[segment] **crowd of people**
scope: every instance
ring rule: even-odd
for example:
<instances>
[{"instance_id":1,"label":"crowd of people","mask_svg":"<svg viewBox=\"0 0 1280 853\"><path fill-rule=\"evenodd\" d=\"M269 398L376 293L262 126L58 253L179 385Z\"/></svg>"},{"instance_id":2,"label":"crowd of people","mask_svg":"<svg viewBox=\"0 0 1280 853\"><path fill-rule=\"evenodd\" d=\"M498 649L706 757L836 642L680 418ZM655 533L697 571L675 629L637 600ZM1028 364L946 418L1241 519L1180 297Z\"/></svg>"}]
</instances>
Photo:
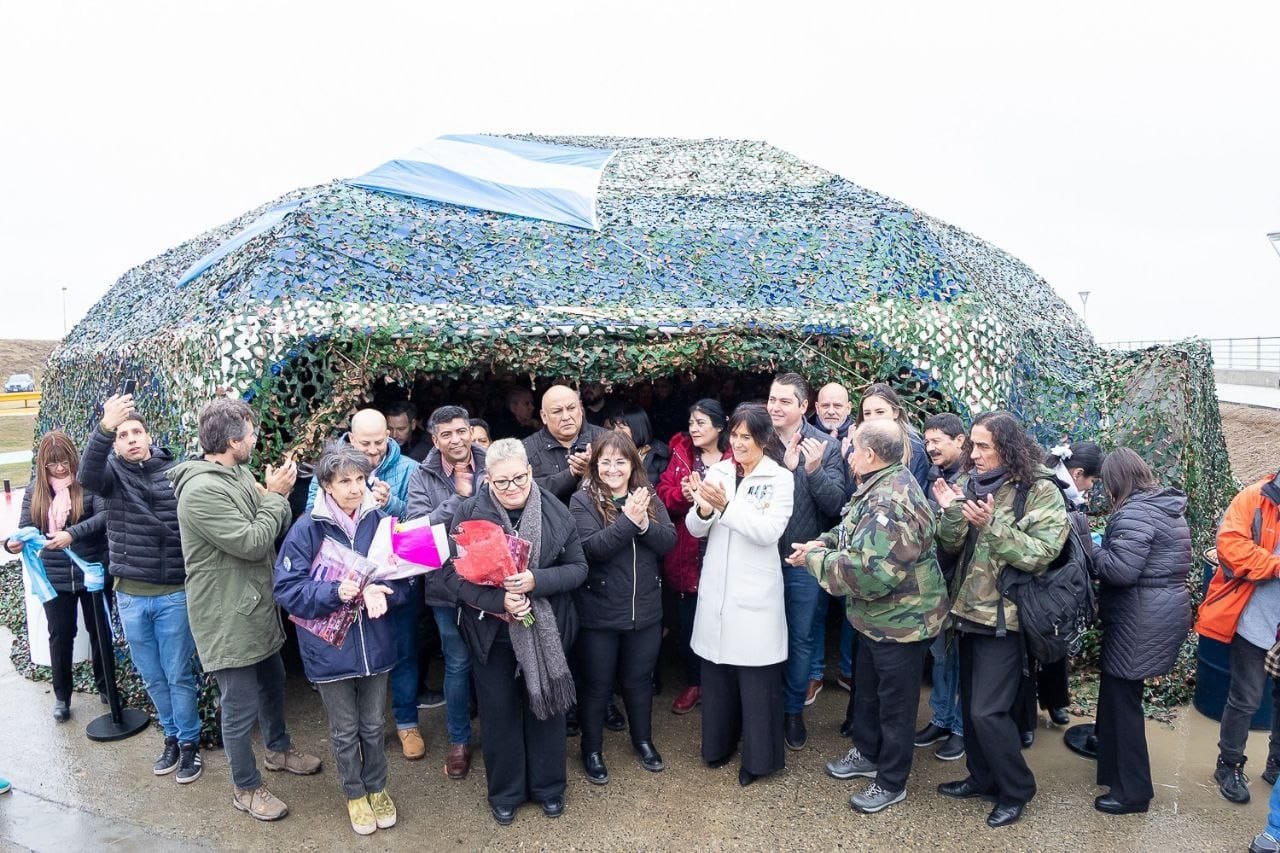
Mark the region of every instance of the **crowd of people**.
<instances>
[{"instance_id":1,"label":"crowd of people","mask_svg":"<svg viewBox=\"0 0 1280 853\"><path fill-rule=\"evenodd\" d=\"M990 800L989 826L1015 823L1037 791L1022 750L1034 740L1038 703L1057 724L1067 723L1066 659L1038 661L1028 650L1009 579L1051 572L1099 479L1112 505L1104 533L1088 542L1103 634L1097 722L1099 811L1115 814L1146 811L1154 796L1143 724L1143 683L1170 670L1192 622L1186 580L1192 560L1183 493L1161 485L1137 451L1081 441L1045 451L1012 413L935 414L916 427L892 386L874 383L856 399L837 382L812 392L803 376L784 372L742 403L728 381L718 394L683 401L656 388L630 399L610 399L599 386L550 385L538 402L527 387L512 387L498 416L440 398L425 419L403 399L353 413L348 428L306 466L287 459L250 473L258 433L251 409L239 400L216 398L199 412L200 456L181 462L155 443L132 395L111 396L81 454L64 431L42 436L20 523L44 538L39 557L56 595L46 603L57 722L69 719L76 610L97 621L75 554L108 563L115 609L165 738L152 772L189 784L201 777L198 670L217 680L234 807L264 821L283 818L289 808L264 785L250 737L258 724L268 770L313 775L323 762L294 748L285 721L284 615L312 620L356 601L358 621L339 646L297 631L302 666L325 708L338 779L354 831L364 835L395 825L383 735L388 700L405 759L425 756L419 709L445 705L446 775L457 781L472 772L473 710L478 712L489 805L494 820L506 826L527 801L554 819L565 809L568 739L578 735L582 773L594 785L609 783L603 729L627 730L639 766L656 774L667 766L653 738L652 713L664 643L680 659L683 679L669 710L686 715L701 706L701 759L710 769L736 762L743 787L775 773L807 742L805 712L824 686L830 599L841 600L837 684L851 692L842 731L852 745L826 765L831 777L871 781L849 799L854 810L873 814L904 800L915 749L936 745L936 759L966 762L966 774L937 788L944 797ZM1232 679L1215 778L1227 800L1249 800L1243 744L1264 683L1263 661L1280 625L1280 488L1268 479L1237 496L1218 535L1222 566L1200 611L1197 631L1231 644ZM387 515L447 525L483 519L530 543L529 565L498 588L468 582L450 562L422 577L369 584L317 580L310 569L327 539L367 556L378 525ZM1280 775L1279 701L1264 780ZM923 674L932 657L928 724L916 730ZM442 693L425 688L436 646L443 662ZM102 690L101 649L94 644L95 672Z\"/></svg>"}]
</instances>

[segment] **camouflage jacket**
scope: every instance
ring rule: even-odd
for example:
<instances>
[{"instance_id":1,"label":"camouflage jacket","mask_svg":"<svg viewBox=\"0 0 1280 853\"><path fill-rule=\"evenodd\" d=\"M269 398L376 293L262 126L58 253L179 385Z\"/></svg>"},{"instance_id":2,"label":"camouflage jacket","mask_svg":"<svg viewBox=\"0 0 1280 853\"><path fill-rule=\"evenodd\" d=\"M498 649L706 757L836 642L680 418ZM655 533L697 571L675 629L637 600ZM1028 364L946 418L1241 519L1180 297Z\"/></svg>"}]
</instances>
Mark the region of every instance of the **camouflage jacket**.
<instances>
[{"instance_id":1,"label":"camouflage jacket","mask_svg":"<svg viewBox=\"0 0 1280 853\"><path fill-rule=\"evenodd\" d=\"M824 547L809 552L805 567L831 595L846 596L847 616L855 629L873 640L895 642L923 641L939 634L949 609L945 585L934 551L935 513L911 472L898 462L869 476L852 497L839 524L821 537Z\"/></svg>"},{"instance_id":2,"label":"camouflage jacket","mask_svg":"<svg viewBox=\"0 0 1280 853\"><path fill-rule=\"evenodd\" d=\"M953 616L994 629L997 625L997 607L1001 597L996 584L1005 566L1034 574L1043 573L1059 553L1068 535L1069 523L1061 490L1054 481L1053 471L1041 466L1028 493L1023 517L1014 523L1016 483L1007 482L995 492L995 514L989 525L978 533L969 566L958 566L952 592ZM956 501L943 513L937 535L939 547L950 553L962 555L969 526L962 514L961 501ZM1017 607L1006 598L1004 604L1006 629L1018 631ZM955 482L964 488L970 476L964 473Z\"/></svg>"}]
</instances>

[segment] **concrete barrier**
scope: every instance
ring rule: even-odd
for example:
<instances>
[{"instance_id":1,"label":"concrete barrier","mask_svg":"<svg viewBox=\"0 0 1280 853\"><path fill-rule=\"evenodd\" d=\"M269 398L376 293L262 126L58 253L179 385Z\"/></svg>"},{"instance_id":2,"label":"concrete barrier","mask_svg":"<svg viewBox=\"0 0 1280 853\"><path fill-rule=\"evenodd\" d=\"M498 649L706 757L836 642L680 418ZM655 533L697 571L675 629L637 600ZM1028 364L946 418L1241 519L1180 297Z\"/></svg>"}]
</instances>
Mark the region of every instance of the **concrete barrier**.
<instances>
[{"instance_id":1,"label":"concrete barrier","mask_svg":"<svg viewBox=\"0 0 1280 853\"><path fill-rule=\"evenodd\" d=\"M1252 370L1226 369L1215 369L1215 379L1218 384L1243 385L1272 388L1280 388L1280 372Z\"/></svg>"}]
</instances>

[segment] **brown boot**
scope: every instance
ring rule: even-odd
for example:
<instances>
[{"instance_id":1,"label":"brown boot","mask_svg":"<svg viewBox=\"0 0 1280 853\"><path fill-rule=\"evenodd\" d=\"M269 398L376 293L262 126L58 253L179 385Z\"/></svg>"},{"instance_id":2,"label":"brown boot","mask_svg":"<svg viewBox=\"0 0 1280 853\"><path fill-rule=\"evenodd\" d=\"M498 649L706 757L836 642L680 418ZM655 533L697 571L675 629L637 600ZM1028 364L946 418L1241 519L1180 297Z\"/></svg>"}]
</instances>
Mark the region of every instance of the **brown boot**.
<instances>
[{"instance_id":1,"label":"brown boot","mask_svg":"<svg viewBox=\"0 0 1280 853\"><path fill-rule=\"evenodd\" d=\"M425 744L418 727L397 730L404 756L407 760L417 760L423 758L425 754Z\"/></svg>"},{"instance_id":2,"label":"brown boot","mask_svg":"<svg viewBox=\"0 0 1280 853\"><path fill-rule=\"evenodd\" d=\"M449 779L460 780L467 778L471 764L471 751L468 744L451 744L447 753L445 769Z\"/></svg>"},{"instance_id":3,"label":"brown boot","mask_svg":"<svg viewBox=\"0 0 1280 853\"><path fill-rule=\"evenodd\" d=\"M288 814L288 808L286 804L274 796L263 784L255 789L234 789L233 796L233 806L237 809L248 813L253 817L262 821L274 821L282 818Z\"/></svg>"},{"instance_id":4,"label":"brown boot","mask_svg":"<svg viewBox=\"0 0 1280 853\"><path fill-rule=\"evenodd\" d=\"M281 752L267 751L264 764L267 769L275 771L284 770L297 775L311 775L317 773L321 766L321 759L298 751L291 746L288 750Z\"/></svg>"}]
</instances>

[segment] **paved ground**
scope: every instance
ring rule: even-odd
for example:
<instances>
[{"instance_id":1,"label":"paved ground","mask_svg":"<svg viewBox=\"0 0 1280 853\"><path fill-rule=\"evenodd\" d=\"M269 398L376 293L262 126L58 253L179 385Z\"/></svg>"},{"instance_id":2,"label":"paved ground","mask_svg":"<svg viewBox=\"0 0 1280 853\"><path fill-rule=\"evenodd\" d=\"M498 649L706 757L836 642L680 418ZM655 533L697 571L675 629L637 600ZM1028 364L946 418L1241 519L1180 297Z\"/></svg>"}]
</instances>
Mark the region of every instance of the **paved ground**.
<instances>
[{"instance_id":1,"label":"paved ground","mask_svg":"<svg viewBox=\"0 0 1280 853\"><path fill-rule=\"evenodd\" d=\"M572 741L566 815L551 822L532 804L521 809L512 827L496 827L485 806L482 762L466 782L450 782L443 774L443 709L422 712L430 751L423 762L405 762L392 738L390 791L399 805L400 825L361 840L349 828L330 760L320 700L298 679L288 694L290 728L299 746L325 756L323 773L305 778L268 774L268 783L291 807L291 816L275 824L260 824L230 808L228 771L221 751L206 753L204 778L186 787L148 771L161 739L154 731L111 745L86 740L83 727L102 710L95 697L76 694L72 722L56 726L47 715L52 702L47 685L26 682L10 669L6 652L0 672L0 770L14 781L15 792L0 799L0 849L77 850L289 849L315 851L362 849L719 849L896 850L941 846L954 851L1033 850L1242 850L1265 822L1268 787L1257 779L1254 802L1244 807L1227 804L1209 783L1217 725L1187 708L1173 728L1152 724L1148 728L1158 792L1150 813L1116 818L1094 812L1093 764L1066 751L1059 731L1043 723L1029 756L1041 790L1020 825L996 831L983 823L989 805L945 800L933 788L964 773L962 763L941 763L919 749L906 801L875 817L851 813L845 799L864 782L840 783L824 775L823 762L847 747L835 731L848 695L829 685L810 712L811 743L799 753L788 753L786 771L743 790L736 783L736 764L710 771L698 759L699 713L677 718L668 712L670 690L655 703L655 736L669 767L663 774L646 774L630 756L624 734L607 733L606 752L612 779L604 788L587 785L575 760L576 740ZM1265 735L1254 734L1250 751L1256 761L1265 755ZM0 650L7 650L9 638L0 632Z\"/></svg>"},{"instance_id":2,"label":"paved ground","mask_svg":"<svg viewBox=\"0 0 1280 853\"><path fill-rule=\"evenodd\" d=\"M1217 384L1216 388L1219 402L1234 403L1273 409L1280 409L1280 388L1272 388L1256 386L1223 384Z\"/></svg>"}]
</instances>

